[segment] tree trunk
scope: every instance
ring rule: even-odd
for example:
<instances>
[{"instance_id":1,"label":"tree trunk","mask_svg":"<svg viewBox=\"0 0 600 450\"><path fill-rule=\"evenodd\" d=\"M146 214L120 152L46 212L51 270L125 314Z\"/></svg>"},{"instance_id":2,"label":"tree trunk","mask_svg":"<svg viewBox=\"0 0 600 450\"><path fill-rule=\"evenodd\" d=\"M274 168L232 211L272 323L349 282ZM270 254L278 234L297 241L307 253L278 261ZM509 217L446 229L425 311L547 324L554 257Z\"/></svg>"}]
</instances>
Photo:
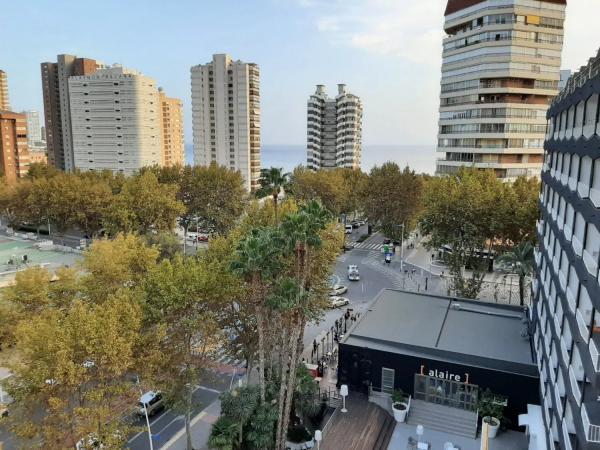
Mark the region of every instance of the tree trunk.
<instances>
[{"instance_id":1,"label":"tree trunk","mask_svg":"<svg viewBox=\"0 0 600 450\"><path fill-rule=\"evenodd\" d=\"M261 403L265 403L265 357L263 319L262 309L260 306L256 306L257 329L258 333L258 348L259 370L259 379L260 393Z\"/></svg>"},{"instance_id":2,"label":"tree trunk","mask_svg":"<svg viewBox=\"0 0 600 450\"><path fill-rule=\"evenodd\" d=\"M282 342L280 354L281 368L280 386L278 402L278 417L277 422L276 445L276 449L284 448L285 440L287 436L283 431L284 413L284 406L287 371L286 369L288 365L287 357L289 353L287 352L285 334L285 327L282 327L281 344Z\"/></svg>"},{"instance_id":3,"label":"tree trunk","mask_svg":"<svg viewBox=\"0 0 600 450\"><path fill-rule=\"evenodd\" d=\"M524 306L524 277L523 275L519 275L519 292L520 302L520 306Z\"/></svg>"},{"instance_id":4,"label":"tree trunk","mask_svg":"<svg viewBox=\"0 0 600 450\"><path fill-rule=\"evenodd\" d=\"M297 349L298 347L297 342L300 328L300 324L296 324L291 336L290 343L292 350L290 366L287 385L287 390L285 403L285 407L283 415L282 431L283 437L282 444L279 449L285 450L285 443L290 416L292 403L295 390L297 363Z\"/></svg>"}]
</instances>

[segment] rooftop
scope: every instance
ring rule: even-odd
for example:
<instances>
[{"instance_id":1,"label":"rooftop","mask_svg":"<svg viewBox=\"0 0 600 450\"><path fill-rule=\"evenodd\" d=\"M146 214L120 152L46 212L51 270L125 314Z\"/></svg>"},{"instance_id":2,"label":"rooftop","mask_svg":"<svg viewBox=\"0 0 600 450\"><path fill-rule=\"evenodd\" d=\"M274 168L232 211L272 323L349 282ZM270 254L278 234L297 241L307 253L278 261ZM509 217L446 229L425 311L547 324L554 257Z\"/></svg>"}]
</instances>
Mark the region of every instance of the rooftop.
<instances>
[{"instance_id":1,"label":"rooftop","mask_svg":"<svg viewBox=\"0 0 600 450\"><path fill-rule=\"evenodd\" d=\"M485 0L448 0L447 7L446 5L445 16L467 8L476 4L485 2ZM540 0L547 3L552 3L566 5L568 0Z\"/></svg>"},{"instance_id":2,"label":"rooftop","mask_svg":"<svg viewBox=\"0 0 600 450\"><path fill-rule=\"evenodd\" d=\"M537 372L532 352L530 337L521 337L527 326L522 322L523 310L519 307L487 303L397 290L383 289L369 310L344 340L343 344L423 357L434 357L440 360L535 376Z\"/></svg>"}]
</instances>

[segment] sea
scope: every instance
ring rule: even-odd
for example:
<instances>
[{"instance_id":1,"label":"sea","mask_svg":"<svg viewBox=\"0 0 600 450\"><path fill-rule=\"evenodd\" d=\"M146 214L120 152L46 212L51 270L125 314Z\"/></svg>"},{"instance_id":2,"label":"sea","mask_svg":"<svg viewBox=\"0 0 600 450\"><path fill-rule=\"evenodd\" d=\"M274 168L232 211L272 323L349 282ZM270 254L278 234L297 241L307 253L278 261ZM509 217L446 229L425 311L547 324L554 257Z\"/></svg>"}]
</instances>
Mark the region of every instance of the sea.
<instances>
[{"instance_id":1,"label":"sea","mask_svg":"<svg viewBox=\"0 0 600 450\"><path fill-rule=\"evenodd\" d=\"M390 161L397 163L402 168L407 165L418 173L435 174L436 145L363 145L361 169L368 173L372 167ZM262 145L261 150L261 167L282 167L286 172L290 172L299 165L306 165L306 147L302 145ZM193 145L186 145L186 163L193 164Z\"/></svg>"}]
</instances>

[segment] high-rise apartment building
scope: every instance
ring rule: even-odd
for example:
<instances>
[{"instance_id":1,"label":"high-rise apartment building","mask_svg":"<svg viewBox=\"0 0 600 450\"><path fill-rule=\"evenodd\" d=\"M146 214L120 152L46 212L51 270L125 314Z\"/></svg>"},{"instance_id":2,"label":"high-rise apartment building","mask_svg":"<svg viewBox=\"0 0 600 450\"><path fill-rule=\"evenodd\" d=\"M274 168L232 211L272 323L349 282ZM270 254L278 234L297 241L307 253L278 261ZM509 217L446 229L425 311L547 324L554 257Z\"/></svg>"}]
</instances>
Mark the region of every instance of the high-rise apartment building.
<instances>
[{"instance_id":1,"label":"high-rise apartment building","mask_svg":"<svg viewBox=\"0 0 600 450\"><path fill-rule=\"evenodd\" d=\"M566 0L448 0L445 15L443 50L439 122L437 174L452 174L461 166L472 166L483 169L492 169L500 179L512 180L519 176L538 177L542 166L545 116L550 101L558 92Z\"/></svg>"},{"instance_id":2,"label":"high-rise apartment building","mask_svg":"<svg viewBox=\"0 0 600 450\"><path fill-rule=\"evenodd\" d=\"M74 167L83 171L96 170L108 170L130 174L145 166L157 165L161 164L162 144L161 108L157 86L155 80L133 70L126 69L119 65L96 70L93 74L69 77L70 104Z\"/></svg>"},{"instance_id":3,"label":"high-rise apartment building","mask_svg":"<svg viewBox=\"0 0 600 450\"><path fill-rule=\"evenodd\" d=\"M31 147L38 145L42 140L42 131L40 121L39 113L36 111L23 111L22 114L26 115L27 125L28 145Z\"/></svg>"},{"instance_id":4,"label":"high-rise apartment building","mask_svg":"<svg viewBox=\"0 0 600 450\"><path fill-rule=\"evenodd\" d=\"M191 67L192 114L194 153L194 165L208 165L213 162L241 172L248 190L257 189L260 176L260 110L259 69L256 64L232 60L230 56L225 54L214 54L212 62Z\"/></svg>"},{"instance_id":5,"label":"high-rise apartment building","mask_svg":"<svg viewBox=\"0 0 600 450\"><path fill-rule=\"evenodd\" d=\"M184 165L185 161L184 152L183 106L181 99L167 97L161 88L159 88L159 98L162 129L163 151L162 153L161 164L165 166Z\"/></svg>"},{"instance_id":6,"label":"high-rise apartment building","mask_svg":"<svg viewBox=\"0 0 600 450\"><path fill-rule=\"evenodd\" d=\"M10 111L11 109L9 98L8 85L8 81L6 72L0 70L0 111Z\"/></svg>"},{"instance_id":7,"label":"high-rise apartment building","mask_svg":"<svg viewBox=\"0 0 600 450\"><path fill-rule=\"evenodd\" d=\"M5 178L8 183L13 183L19 178L26 176L29 169L29 160L27 140L27 123L25 115L7 111L0 110L0 168Z\"/></svg>"},{"instance_id":8,"label":"high-rise apartment building","mask_svg":"<svg viewBox=\"0 0 600 450\"><path fill-rule=\"evenodd\" d=\"M49 162L60 170L70 171L74 170L73 147L72 141L70 103L68 85L69 77L93 74L102 64L96 60L78 57L71 55L58 55L57 62L47 62L41 63L41 67L46 135Z\"/></svg>"},{"instance_id":9,"label":"high-rise apartment building","mask_svg":"<svg viewBox=\"0 0 600 450\"><path fill-rule=\"evenodd\" d=\"M307 166L314 170L322 169L343 168L359 169L361 161L362 127L362 104L360 98L346 91L345 84L338 84L338 95L334 98L329 98L323 85L318 85L315 93L309 97L307 105Z\"/></svg>"},{"instance_id":10,"label":"high-rise apartment building","mask_svg":"<svg viewBox=\"0 0 600 450\"><path fill-rule=\"evenodd\" d=\"M536 275L532 285L534 303L530 312L534 329L534 346L539 370L543 417L549 449L574 450L600 449L600 216L600 127L599 112L600 80L600 53L573 76L549 108L540 200L541 216L537 224L539 248L535 253Z\"/></svg>"}]
</instances>

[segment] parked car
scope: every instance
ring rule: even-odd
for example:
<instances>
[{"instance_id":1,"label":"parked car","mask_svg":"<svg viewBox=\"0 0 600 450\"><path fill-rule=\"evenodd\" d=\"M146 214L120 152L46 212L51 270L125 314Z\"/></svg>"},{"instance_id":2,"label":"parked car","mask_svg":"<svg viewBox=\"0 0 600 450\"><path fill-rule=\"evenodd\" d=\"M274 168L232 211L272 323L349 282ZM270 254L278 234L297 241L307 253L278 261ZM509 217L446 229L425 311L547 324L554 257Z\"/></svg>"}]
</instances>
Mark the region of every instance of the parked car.
<instances>
[{"instance_id":1,"label":"parked car","mask_svg":"<svg viewBox=\"0 0 600 450\"><path fill-rule=\"evenodd\" d=\"M345 225L345 234L350 234L352 233L353 229L352 225Z\"/></svg>"},{"instance_id":2,"label":"parked car","mask_svg":"<svg viewBox=\"0 0 600 450\"><path fill-rule=\"evenodd\" d=\"M348 279L351 281L358 281L360 280L360 276L359 272L358 267L357 265L349 265L348 268Z\"/></svg>"},{"instance_id":3,"label":"parked car","mask_svg":"<svg viewBox=\"0 0 600 450\"><path fill-rule=\"evenodd\" d=\"M197 240L199 242L207 242L209 241L209 237L208 234L199 234Z\"/></svg>"},{"instance_id":4,"label":"parked car","mask_svg":"<svg viewBox=\"0 0 600 450\"><path fill-rule=\"evenodd\" d=\"M162 393L160 392L149 391L142 395L138 404L138 415L145 415L146 413L145 409L147 409L148 416L153 416L159 411L164 408L164 403Z\"/></svg>"},{"instance_id":5,"label":"parked car","mask_svg":"<svg viewBox=\"0 0 600 450\"><path fill-rule=\"evenodd\" d=\"M335 296L331 296L330 299L331 307L332 309L347 305L349 304L349 299L345 297Z\"/></svg>"},{"instance_id":6,"label":"parked car","mask_svg":"<svg viewBox=\"0 0 600 450\"><path fill-rule=\"evenodd\" d=\"M330 294L330 296L334 296L343 294L347 292L348 291L348 287L343 285L335 284L337 285L333 285Z\"/></svg>"},{"instance_id":7,"label":"parked car","mask_svg":"<svg viewBox=\"0 0 600 450\"><path fill-rule=\"evenodd\" d=\"M357 221L352 221L351 224L352 228L355 229L359 228L360 227L360 223Z\"/></svg>"}]
</instances>

